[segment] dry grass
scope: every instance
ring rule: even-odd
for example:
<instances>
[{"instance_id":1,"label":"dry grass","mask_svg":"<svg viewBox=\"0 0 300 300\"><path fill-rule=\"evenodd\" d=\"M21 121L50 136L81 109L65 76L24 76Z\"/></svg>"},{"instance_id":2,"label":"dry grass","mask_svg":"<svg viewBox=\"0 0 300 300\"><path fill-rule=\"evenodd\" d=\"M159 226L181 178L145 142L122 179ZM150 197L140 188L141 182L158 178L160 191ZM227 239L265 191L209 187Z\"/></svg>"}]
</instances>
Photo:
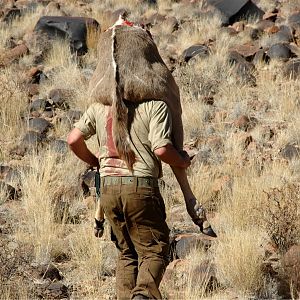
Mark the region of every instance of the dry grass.
<instances>
[{"instance_id":1,"label":"dry grass","mask_svg":"<svg viewBox=\"0 0 300 300\"><path fill-rule=\"evenodd\" d=\"M71 171L67 177L64 173L74 167L74 163L79 164L70 158L65 163L61 161L57 154L47 151L45 153L31 157L29 161L30 165L29 171L23 174L22 186L23 196L23 207L24 213L22 222L23 226L18 231L17 236L21 241L25 241L30 245L32 245L35 259L38 263L48 263L53 256L53 253L57 253L54 246L59 245L59 238L62 234L64 230L64 226L56 222L57 218L57 214L64 214L65 211L56 211L57 203L62 201L67 200L67 191L69 191L70 187L74 186L77 179L75 174L70 177ZM71 201L76 201L76 198Z\"/></svg>"},{"instance_id":2,"label":"dry grass","mask_svg":"<svg viewBox=\"0 0 300 300\"><path fill-rule=\"evenodd\" d=\"M0 133L1 137L0 140L2 145L8 145L14 142L18 136L22 133L24 129L24 125L22 119L26 111L27 97L26 91L20 82L22 79L22 73L18 73L16 76L16 70L12 68L7 68L0 71L0 102L1 106L0 117ZM0 147L4 150L4 148Z\"/></svg>"},{"instance_id":3,"label":"dry grass","mask_svg":"<svg viewBox=\"0 0 300 300\"><path fill-rule=\"evenodd\" d=\"M90 15L98 20L102 29L108 28L113 20L105 11L126 7L132 11L131 19L137 20L144 14L149 16L157 11L185 19L177 33L170 37L167 28L155 28L160 50L168 49L169 42L179 56L187 47L197 43L210 43L210 55L205 58L196 58L176 68L174 74L181 90L185 136L187 141L194 139L200 152L208 155L207 161L197 157L189 171L189 177L194 193L198 200L215 213L216 217L211 221L219 237L210 254L197 249L190 254L188 266L183 270L184 280L180 277L173 278L175 286L181 285L173 299L223 299L259 297L263 294L275 298L274 288L262 271L265 243L273 239L284 252L292 243L299 243L300 233L298 196L299 192L300 164L298 157L289 162L282 160L278 150L290 143L300 144L299 125L299 81L291 81L281 77L282 62L272 62L268 65L262 64L257 66L257 85L253 87L237 81L227 60L228 52L231 47L250 40L246 33L233 37L220 30L220 17L216 15L210 19L196 17L196 13L173 1L158 1L158 8L146 4L138 5L136 0L107 0L90 2L86 7L91 9ZM36 262L47 263L65 255L66 279L74 285L74 298L91 299L104 295L111 298L115 296L114 284L115 248L109 241L109 230L102 240L94 239L91 221L93 212L86 209L74 224L70 225L66 214L81 207L81 196L72 191L78 184L78 175L85 167L72 155L67 154L64 159L51 151L27 156L18 165L27 165L30 169L22 174L22 200L19 211L20 221L14 233L15 237L30 248ZM67 100L72 109L85 110L89 104L87 97L88 79L96 65L96 48L98 33L91 30L88 34L88 45L94 49L79 59L70 54L68 41L54 42L44 62L44 70L49 79L40 84L41 98L47 98L50 89L61 88L71 90L73 97ZM0 70L0 162L10 164L9 148L25 131L22 118L27 112L27 94L21 83L24 66L32 61L26 56L15 66ZM40 5L35 12L31 12L9 25L0 24L0 49L4 48L9 35L21 40L25 32L32 29L41 13ZM164 169L164 177L167 187L163 190L167 211L171 212L174 205L183 206L183 198L169 167ZM211 293L206 293L207 277L196 277L193 266L208 260L216 264L217 278L222 285L222 289L217 288ZM7 299L20 297L31 298L27 288L18 283L20 290L15 291L0 278L2 298ZM246 133L233 125L233 121L242 114L257 118L257 125ZM54 128L50 133L53 137L66 138L69 128L64 124L54 120ZM230 177L230 185L217 192L213 191L215 179L223 176ZM64 2L67 11L85 15L84 11L77 6L77 1L69 0ZM250 152L245 145L245 138L249 134L261 150ZM219 137L222 145L215 149L208 144L209 137ZM272 8L274 0L262 0L259 4L265 9ZM58 222L56 201L69 204L59 212L60 217ZM93 151L97 152L97 141L93 138L88 144ZM271 128L275 134L273 138L265 137L265 128ZM214 105L206 105L204 97L213 97ZM4 203L5 191L0 190L0 205ZM266 46L271 41L265 36L261 43ZM264 105L258 109L253 106L254 101ZM59 118L65 111L58 111ZM294 5L291 0L286 6L290 5ZM178 216L171 216L172 221Z\"/></svg>"},{"instance_id":4,"label":"dry grass","mask_svg":"<svg viewBox=\"0 0 300 300\"><path fill-rule=\"evenodd\" d=\"M255 228L242 231L239 229L228 231L226 234L219 236L219 241L216 247L215 257L215 261L217 269L218 278L224 285L232 288L242 297L257 294L262 286L263 280L262 264L263 262L263 252L262 245L265 237Z\"/></svg>"}]
</instances>

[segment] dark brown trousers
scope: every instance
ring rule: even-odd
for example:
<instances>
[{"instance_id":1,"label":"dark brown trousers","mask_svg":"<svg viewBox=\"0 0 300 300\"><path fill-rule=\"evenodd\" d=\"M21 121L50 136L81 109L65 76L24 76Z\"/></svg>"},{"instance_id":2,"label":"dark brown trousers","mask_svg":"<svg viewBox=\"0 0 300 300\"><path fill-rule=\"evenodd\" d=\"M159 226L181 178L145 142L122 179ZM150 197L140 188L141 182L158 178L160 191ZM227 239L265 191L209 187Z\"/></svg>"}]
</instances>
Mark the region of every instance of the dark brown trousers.
<instances>
[{"instance_id":1,"label":"dark brown trousers","mask_svg":"<svg viewBox=\"0 0 300 300\"><path fill-rule=\"evenodd\" d=\"M101 187L101 204L104 208L105 214L111 225L112 233L112 239L115 243L119 251L116 274L117 284L117 295L118 299L131 299L138 295L153 299L161 299L161 295L159 289L159 285L168 262L169 244L169 229L165 221L166 217L164 203L158 187L154 187L153 183L149 184L139 184L138 179L132 176L132 183L122 184L122 177L114 177L113 183L106 184L112 177L103 177Z\"/></svg>"}]
</instances>

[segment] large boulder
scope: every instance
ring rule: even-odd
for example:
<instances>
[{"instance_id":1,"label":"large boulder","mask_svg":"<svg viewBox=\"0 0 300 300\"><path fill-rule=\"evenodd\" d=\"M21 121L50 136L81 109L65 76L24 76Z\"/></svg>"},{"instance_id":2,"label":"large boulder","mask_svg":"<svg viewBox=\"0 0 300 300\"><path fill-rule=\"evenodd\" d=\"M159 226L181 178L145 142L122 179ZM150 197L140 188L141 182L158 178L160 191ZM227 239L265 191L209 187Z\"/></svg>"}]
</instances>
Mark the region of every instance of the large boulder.
<instances>
[{"instance_id":1,"label":"large boulder","mask_svg":"<svg viewBox=\"0 0 300 300\"><path fill-rule=\"evenodd\" d=\"M222 15L224 17L223 22L231 25L237 21L244 19L250 18L254 18L256 17L262 19L264 12L256 4L249 0L205 0L208 4L216 8Z\"/></svg>"},{"instance_id":2,"label":"large boulder","mask_svg":"<svg viewBox=\"0 0 300 300\"><path fill-rule=\"evenodd\" d=\"M88 32L89 29L94 30L100 29L100 25L96 20L91 18L77 17L53 16L42 16L39 20L36 25L34 31L42 33L52 40L53 39L61 38L62 39L68 39L70 42L70 48L72 53L76 53L77 55L81 55L85 54L88 50L87 42Z\"/></svg>"}]
</instances>

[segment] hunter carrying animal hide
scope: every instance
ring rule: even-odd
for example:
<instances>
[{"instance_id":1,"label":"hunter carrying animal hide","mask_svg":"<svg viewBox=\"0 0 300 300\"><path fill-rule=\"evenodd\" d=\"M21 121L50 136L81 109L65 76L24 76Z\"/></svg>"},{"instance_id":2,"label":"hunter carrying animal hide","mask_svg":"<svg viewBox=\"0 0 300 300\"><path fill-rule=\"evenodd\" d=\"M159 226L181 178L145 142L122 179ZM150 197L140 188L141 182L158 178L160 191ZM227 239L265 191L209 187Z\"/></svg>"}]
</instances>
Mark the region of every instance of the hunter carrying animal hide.
<instances>
[{"instance_id":1,"label":"hunter carrying animal hide","mask_svg":"<svg viewBox=\"0 0 300 300\"><path fill-rule=\"evenodd\" d=\"M129 146L128 139L127 120L127 108L122 99L138 103L149 100L161 100L165 101L171 112L173 124L173 143L177 150L181 151L183 147L183 129L181 115L181 109L179 89L171 73L163 61L153 40L149 32L138 26L134 26L126 20L124 25L115 25L100 35L98 47L98 64L89 85L90 95L92 101L101 103L105 105L111 105L114 107L113 124L115 141L116 147L121 157L122 156L131 168L134 161L134 155Z\"/></svg>"}]
</instances>

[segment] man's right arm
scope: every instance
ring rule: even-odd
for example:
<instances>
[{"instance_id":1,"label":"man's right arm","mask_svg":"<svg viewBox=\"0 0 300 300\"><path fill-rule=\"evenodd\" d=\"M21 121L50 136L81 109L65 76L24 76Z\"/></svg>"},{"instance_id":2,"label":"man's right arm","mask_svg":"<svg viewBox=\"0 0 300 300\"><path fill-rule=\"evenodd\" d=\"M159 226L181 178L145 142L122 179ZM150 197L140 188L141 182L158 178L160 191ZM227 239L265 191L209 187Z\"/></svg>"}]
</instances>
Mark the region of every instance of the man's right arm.
<instances>
[{"instance_id":1,"label":"man's right arm","mask_svg":"<svg viewBox=\"0 0 300 300\"><path fill-rule=\"evenodd\" d=\"M188 155L181 155L175 148L172 144L168 144L164 146L154 150L154 154L162 161L168 164L173 167L185 168L189 167L191 163Z\"/></svg>"}]
</instances>

